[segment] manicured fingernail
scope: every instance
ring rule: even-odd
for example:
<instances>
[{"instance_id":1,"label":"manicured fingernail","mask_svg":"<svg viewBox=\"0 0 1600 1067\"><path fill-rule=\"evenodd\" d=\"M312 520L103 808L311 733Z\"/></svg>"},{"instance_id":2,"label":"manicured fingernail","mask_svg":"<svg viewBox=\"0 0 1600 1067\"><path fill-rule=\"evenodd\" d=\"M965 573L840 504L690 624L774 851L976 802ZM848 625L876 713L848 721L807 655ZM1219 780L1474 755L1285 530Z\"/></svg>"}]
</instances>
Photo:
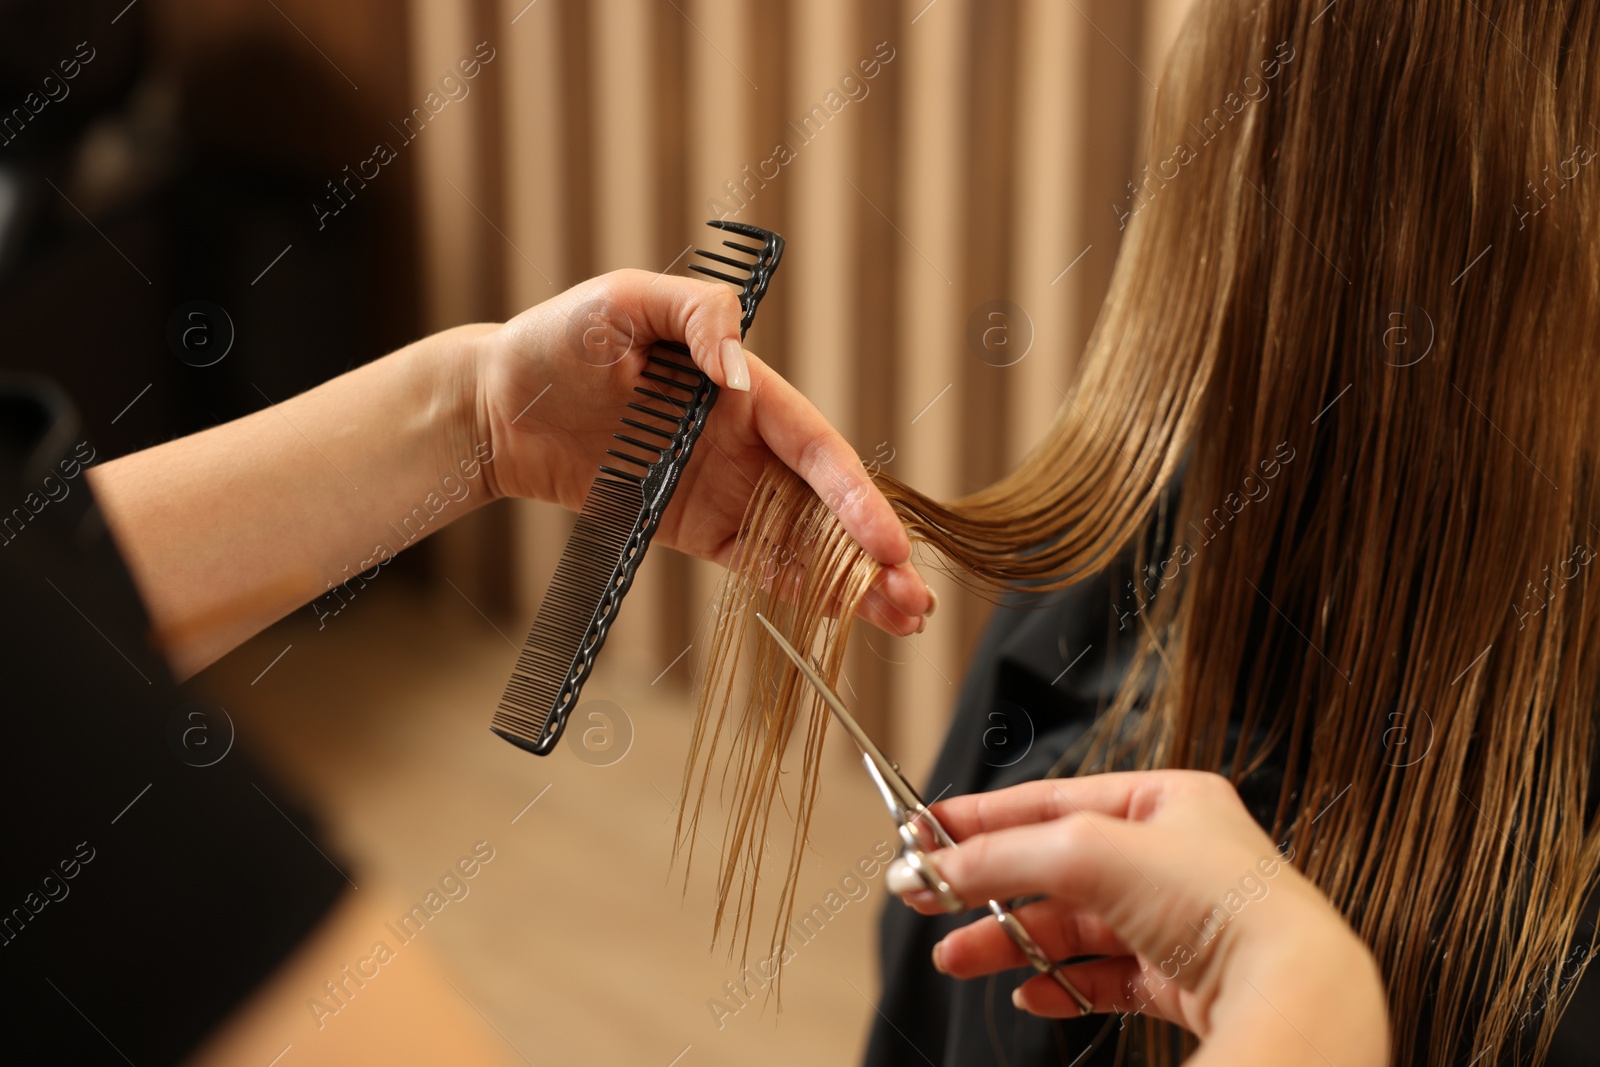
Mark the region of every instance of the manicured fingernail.
<instances>
[{"instance_id":1,"label":"manicured fingernail","mask_svg":"<svg viewBox=\"0 0 1600 1067\"><path fill-rule=\"evenodd\" d=\"M933 946L932 953L932 962L935 970L942 974L948 973L942 963L942 950L943 944L942 940Z\"/></svg>"},{"instance_id":2,"label":"manicured fingernail","mask_svg":"<svg viewBox=\"0 0 1600 1067\"><path fill-rule=\"evenodd\" d=\"M749 391L750 382L748 366L741 343L731 337L722 341L720 348L721 359L727 388L739 391Z\"/></svg>"},{"instance_id":3,"label":"manicured fingernail","mask_svg":"<svg viewBox=\"0 0 1600 1067\"><path fill-rule=\"evenodd\" d=\"M1011 999L1014 1007L1022 1012L1027 1010L1023 1003L1022 988L1020 986L1013 990Z\"/></svg>"},{"instance_id":4,"label":"manicured fingernail","mask_svg":"<svg viewBox=\"0 0 1600 1067\"><path fill-rule=\"evenodd\" d=\"M927 591L930 601L930 605L923 614L925 618L934 615L939 606L939 599L934 589L928 585Z\"/></svg>"}]
</instances>

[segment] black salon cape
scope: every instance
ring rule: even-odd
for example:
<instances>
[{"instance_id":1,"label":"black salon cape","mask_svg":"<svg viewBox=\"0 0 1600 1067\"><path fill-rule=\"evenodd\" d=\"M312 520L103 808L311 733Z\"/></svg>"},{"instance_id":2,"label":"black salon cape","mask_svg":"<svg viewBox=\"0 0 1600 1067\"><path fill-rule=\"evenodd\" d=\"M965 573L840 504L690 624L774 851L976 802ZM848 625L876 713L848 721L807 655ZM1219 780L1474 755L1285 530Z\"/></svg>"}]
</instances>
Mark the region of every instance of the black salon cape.
<instances>
[{"instance_id":1,"label":"black salon cape","mask_svg":"<svg viewBox=\"0 0 1600 1067\"><path fill-rule=\"evenodd\" d=\"M177 1063L268 974L317 923L347 884L299 830L315 834L305 816L282 799L237 744L211 767L182 761L170 727L188 701L148 643L149 627L140 600L97 511L81 471L69 479L82 438L67 398L42 380L0 375L0 525L0 599L0 722L0 808L5 826L0 876L0 1064L151 1065Z\"/></svg>"},{"instance_id":2,"label":"black salon cape","mask_svg":"<svg viewBox=\"0 0 1600 1067\"><path fill-rule=\"evenodd\" d=\"M1137 622L1130 616L1119 635L1119 612L1135 607L1126 585L1132 575L1131 559L1127 555L1094 579L1055 594L1010 599L995 610L965 679L950 731L924 796L955 795L992 790L1044 777L1112 697L1127 668ZM1100 1035L1108 1016L1051 1022L1018 1012L1011 1003L1011 991L1034 974L1028 968L968 982L941 976L930 965L933 944L977 915L922 917L893 902L885 909L879 938L883 991L864 1062L870 1067L1055 1067L1070 1065ZM1547 1067L1600 1065L1600 974L1596 962L1585 973L1561 1022ZM1268 822L1282 782L1269 771L1242 784L1241 796L1261 822ZM1107 1067L1115 1061L1117 1021L1113 1020L1099 1048L1075 1067ZM1393 1020L1394 1027L1413 1025L1409 1020Z\"/></svg>"}]
</instances>

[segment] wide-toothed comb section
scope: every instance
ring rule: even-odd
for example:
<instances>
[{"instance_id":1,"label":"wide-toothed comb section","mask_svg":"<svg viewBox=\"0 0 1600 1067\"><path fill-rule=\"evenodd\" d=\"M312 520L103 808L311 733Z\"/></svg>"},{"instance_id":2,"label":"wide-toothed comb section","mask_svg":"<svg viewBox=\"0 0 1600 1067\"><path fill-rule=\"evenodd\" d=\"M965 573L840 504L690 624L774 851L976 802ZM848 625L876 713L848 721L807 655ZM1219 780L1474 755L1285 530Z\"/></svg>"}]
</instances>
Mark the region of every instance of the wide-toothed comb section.
<instances>
[{"instance_id":1,"label":"wide-toothed comb section","mask_svg":"<svg viewBox=\"0 0 1600 1067\"><path fill-rule=\"evenodd\" d=\"M754 263L745 263L714 252L698 249L696 254L710 261L734 268L739 274L733 275L691 262L690 269L707 276L739 286L743 314L740 328L746 332L752 324L755 312L782 257L785 243L781 236L752 225L726 220L712 220L708 225L754 242L755 247L735 241L723 240L722 246L753 257Z\"/></svg>"},{"instance_id":2,"label":"wide-toothed comb section","mask_svg":"<svg viewBox=\"0 0 1600 1067\"><path fill-rule=\"evenodd\" d=\"M620 420L625 426L640 430L662 439L663 444L656 444L627 433L614 433L612 438L628 447L628 451L607 448L606 454L646 472L669 450L677 432L681 431L684 415L673 416L651 409L655 417L670 424L670 431L625 417ZM705 381L705 376L692 365L668 359L653 353L646 357L650 363L688 376L689 381L648 370L641 372L641 377L660 384L660 390L635 387L635 391L653 399L665 399L670 405L688 407ZM624 472L609 466L602 466L601 471L631 480L643 480L643 473Z\"/></svg>"},{"instance_id":3,"label":"wide-toothed comb section","mask_svg":"<svg viewBox=\"0 0 1600 1067\"><path fill-rule=\"evenodd\" d=\"M741 287L745 285L747 279L743 277L736 277L696 263L690 263L690 269L707 276L721 280ZM697 255L747 271L751 269L750 265L713 253L705 251L696 251Z\"/></svg>"}]
</instances>

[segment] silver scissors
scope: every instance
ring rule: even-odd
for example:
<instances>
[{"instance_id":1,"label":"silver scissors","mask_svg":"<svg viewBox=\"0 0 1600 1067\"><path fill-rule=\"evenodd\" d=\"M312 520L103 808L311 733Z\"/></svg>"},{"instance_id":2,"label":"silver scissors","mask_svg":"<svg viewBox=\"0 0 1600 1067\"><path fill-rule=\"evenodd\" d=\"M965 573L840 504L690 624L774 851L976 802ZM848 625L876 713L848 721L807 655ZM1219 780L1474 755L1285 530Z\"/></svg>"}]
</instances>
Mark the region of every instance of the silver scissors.
<instances>
[{"instance_id":1,"label":"silver scissors","mask_svg":"<svg viewBox=\"0 0 1600 1067\"><path fill-rule=\"evenodd\" d=\"M899 770L872 741L814 667L759 611L755 616L816 691L861 751L863 764L897 824L901 845L900 858L915 872L948 913L965 911L965 905L938 873L927 854L932 847L956 848L955 842ZM1086 1015L1093 1012L1093 1004L1067 978L1060 968L1042 949L1010 910L992 898L987 906L1033 968L1059 985Z\"/></svg>"}]
</instances>

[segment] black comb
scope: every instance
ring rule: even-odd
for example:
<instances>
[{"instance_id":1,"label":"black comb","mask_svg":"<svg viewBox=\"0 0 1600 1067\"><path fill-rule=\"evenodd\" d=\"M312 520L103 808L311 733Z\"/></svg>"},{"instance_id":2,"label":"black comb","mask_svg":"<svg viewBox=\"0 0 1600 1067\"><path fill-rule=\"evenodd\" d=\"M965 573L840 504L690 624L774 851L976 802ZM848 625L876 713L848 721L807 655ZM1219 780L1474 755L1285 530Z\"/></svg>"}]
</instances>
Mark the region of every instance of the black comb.
<instances>
[{"instance_id":1,"label":"black comb","mask_svg":"<svg viewBox=\"0 0 1600 1067\"><path fill-rule=\"evenodd\" d=\"M647 402L627 404L633 415L623 416L624 431L613 435L620 447L606 450L619 466L600 465L490 727L505 740L539 755L548 754L556 744L642 560L720 390L694 363L686 346L662 341L650 355L635 391ZM746 238L746 242L724 240L721 244L744 259L716 252L696 251L716 267L690 263L692 270L739 287L742 337L747 332L784 251L784 239L776 233L746 224L713 219L707 225Z\"/></svg>"}]
</instances>

